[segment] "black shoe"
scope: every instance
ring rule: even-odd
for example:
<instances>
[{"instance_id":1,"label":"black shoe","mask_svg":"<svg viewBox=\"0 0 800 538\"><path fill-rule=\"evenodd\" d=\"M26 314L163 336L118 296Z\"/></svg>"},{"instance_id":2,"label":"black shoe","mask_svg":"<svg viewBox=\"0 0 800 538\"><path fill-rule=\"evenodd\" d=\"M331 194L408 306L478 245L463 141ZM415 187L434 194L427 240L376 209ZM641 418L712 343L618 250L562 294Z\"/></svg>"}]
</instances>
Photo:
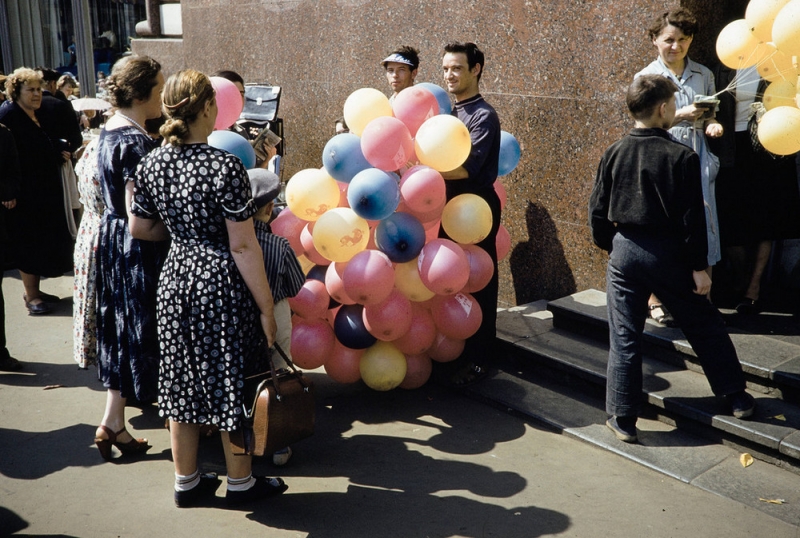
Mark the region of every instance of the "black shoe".
<instances>
[{"instance_id":1,"label":"black shoe","mask_svg":"<svg viewBox=\"0 0 800 538\"><path fill-rule=\"evenodd\" d=\"M9 355L6 355L2 358L0 358L0 371L7 371L11 372L18 371L23 369L23 364L18 360L14 358Z\"/></svg>"},{"instance_id":2,"label":"black shoe","mask_svg":"<svg viewBox=\"0 0 800 538\"><path fill-rule=\"evenodd\" d=\"M289 488L281 478L260 477L255 476L256 482L250 489L242 491L234 491L228 490L226 494L226 502L229 507L239 506L248 503L265 498L278 495L285 491Z\"/></svg>"},{"instance_id":3,"label":"black shoe","mask_svg":"<svg viewBox=\"0 0 800 538\"><path fill-rule=\"evenodd\" d=\"M55 295L45 293L40 291L39 297L45 302L48 303L59 303L61 300L61 298Z\"/></svg>"},{"instance_id":4,"label":"black shoe","mask_svg":"<svg viewBox=\"0 0 800 538\"><path fill-rule=\"evenodd\" d=\"M748 298L744 298L735 308L738 313L744 315L751 315L759 313L761 310L760 301Z\"/></svg>"},{"instance_id":5,"label":"black shoe","mask_svg":"<svg viewBox=\"0 0 800 538\"><path fill-rule=\"evenodd\" d=\"M620 440L627 443L634 443L638 441L636 426L637 417L623 417L611 416L606 422L606 426L613 431L616 437Z\"/></svg>"},{"instance_id":6,"label":"black shoe","mask_svg":"<svg viewBox=\"0 0 800 538\"><path fill-rule=\"evenodd\" d=\"M753 415L755 407L755 401L753 397L743 390L726 396L725 397L731 407L733 416L740 419L749 417Z\"/></svg>"},{"instance_id":7,"label":"black shoe","mask_svg":"<svg viewBox=\"0 0 800 538\"><path fill-rule=\"evenodd\" d=\"M200 475L200 482L192 489L185 491L174 491L174 498L177 507L182 508L202 506L215 498L215 494L222 481L218 478L216 473L205 473Z\"/></svg>"}]
</instances>

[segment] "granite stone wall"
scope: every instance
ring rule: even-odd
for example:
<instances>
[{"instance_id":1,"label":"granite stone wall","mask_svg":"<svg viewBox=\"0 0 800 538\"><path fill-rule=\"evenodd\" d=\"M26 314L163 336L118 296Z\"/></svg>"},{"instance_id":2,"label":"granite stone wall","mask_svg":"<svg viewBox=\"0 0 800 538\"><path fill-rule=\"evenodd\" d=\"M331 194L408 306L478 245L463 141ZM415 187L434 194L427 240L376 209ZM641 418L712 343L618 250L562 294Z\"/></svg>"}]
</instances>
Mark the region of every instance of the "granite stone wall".
<instances>
[{"instance_id":1,"label":"granite stone wall","mask_svg":"<svg viewBox=\"0 0 800 538\"><path fill-rule=\"evenodd\" d=\"M210 73L219 69L234 69L250 81L283 86L280 114L285 120L285 180L301 169L321 166L321 151L333 132L334 119L342 115L343 102L353 90L370 86L390 93L379 62L394 48L407 43L419 48L422 62L417 80L440 83L442 45L450 41L474 41L485 51L487 62L481 84L482 95L499 111L503 129L517 136L523 150L518 169L502 179L509 196L502 220L512 236L512 254L500 264L501 304L520 304L540 299L552 299L586 288L604 289L606 255L592 245L587 225L587 204L598 160L606 147L632 126L625 112L623 93L635 73L656 57L645 31L655 14L677 6L677 2L633 0L525 0L489 1L397 0L390 3L362 0L182 0L183 40L180 47L162 48L158 41L136 40L133 50L159 58L168 70L187 66ZM742 16L746 2L739 0L689 0L682 3L696 11L704 29L694 42L692 58L709 65L714 59L714 37L728 21Z\"/></svg>"}]
</instances>

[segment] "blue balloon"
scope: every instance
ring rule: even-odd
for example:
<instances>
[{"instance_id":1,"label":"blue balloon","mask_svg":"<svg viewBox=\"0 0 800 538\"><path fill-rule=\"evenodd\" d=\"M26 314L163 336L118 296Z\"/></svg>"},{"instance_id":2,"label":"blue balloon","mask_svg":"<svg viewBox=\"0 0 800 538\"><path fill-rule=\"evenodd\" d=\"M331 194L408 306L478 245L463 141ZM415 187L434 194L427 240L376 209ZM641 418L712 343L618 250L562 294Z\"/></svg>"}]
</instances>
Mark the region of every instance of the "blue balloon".
<instances>
[{"instance_id":1,"label":"blue balloon","mask_svg":"<svg viewBox=\"0 0 800 538\"><path fill-rule=\"evenodd\" d=\"M439 105L439 113L449 115L452 111L452 106L448 92L436 84L424 82L416 85L425 88L431 91L436 98Z\"/></svg>"},{"instance_id":2,"label":"blue balloon","mask_svg":"<svg viewBox=\"0 0 800 538\"><path fill-rule=\"evenodd\" d=\"M365 158L361 149L360 137L351 133L342 133L331 138L326 145L323 151L322 159L324 167L330 176L339 181L349 183L357 173L372 166Z\"/></svg>"},{"instance_id":3,"label":"blue balloon","mask_svg":"<svg viewBox=\"0 0 800 538\"><path fill-rule=\"evenodd\" d=\"M498 170L498 175L502 176L506 175L515 169L519 162L521 154L521 149L519 143L513 135L505 131L501 131L501 137Z\"/></svg>"},{"instance_id":4,"label":"blue balloon","mask_svg":"<svg viewBox=\"0 0 800 538\"><path fill-rule=\"evenodd\" d=\"M306 280L317 280L325 284L325 279L328 266L314 265L308 272L306 276Z\"/></svg>"},{"instance_id":5,"label":"blue balloon","mask_svg":"<svg viewBox=\"0 0 800 538\"><path fill-rule=\"evenodd\" d=\"M399 179L396 175L373 167L360 172L354 176L350 182L347 193L347 200L352 210L361 217L367 220L381 220L392 214L398 206L400 200Z\"/></svg>"},{"instance_id":6,"label":"blue balloon","mask_svg":"<svg viewBox=\"0 0 800 538\"><path fill-rule=\"evenodd\" d=\"M352 349L365 349L373 345L378 340L367 331L363 319L363 305L357 304L352 305L344 305L339 309L334 320L334 333L341 344Z\"/></svg>"},{"instance_id":7,"label":"blue balloon","mask_svg":"<svg viewBox=\"0 0 800 538\"><path fill-rule=\"evenodd\" d=\"M418 256L425 243L426 237L424 227L417 218L412 215L400 212L391 215L379 223L375 232L375 239L378 249L387 255L392 262L401 263L410 261Z\"/></svg>"},{"instance_id":8,"label":"blue balloon","mask_svg":"<svg viewBox=\"0 0 800 538\"><path fill-rule=\"evenodd\" d=\"M255 152L249 141L242 136L234 132L226 130L215 130L209 135L208 140L209 145L237 156L242 162L246 169L250 169L254 167L256 163L256 159Z\"/></svg>"}]
</instances>

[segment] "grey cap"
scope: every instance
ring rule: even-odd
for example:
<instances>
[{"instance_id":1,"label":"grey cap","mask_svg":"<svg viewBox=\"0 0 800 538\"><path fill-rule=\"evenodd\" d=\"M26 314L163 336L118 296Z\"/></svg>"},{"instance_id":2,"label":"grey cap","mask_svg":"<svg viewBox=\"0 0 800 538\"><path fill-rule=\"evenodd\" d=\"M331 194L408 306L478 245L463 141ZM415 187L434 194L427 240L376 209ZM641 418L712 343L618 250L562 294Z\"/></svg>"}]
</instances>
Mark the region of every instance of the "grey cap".
<instances>
[{"instance_id":1,"label":"grey cap","mask_svg":"<svg viewBox=\"0 0 800 538\"><path fill-rule=\"evenodd\" d=\"M276 198L280 192L281 186L280 178L274 173L268 170L260 168L256 168L247 170L250 181L253 199L257 208L261 208Z\"/></svg>"}]
</instances>

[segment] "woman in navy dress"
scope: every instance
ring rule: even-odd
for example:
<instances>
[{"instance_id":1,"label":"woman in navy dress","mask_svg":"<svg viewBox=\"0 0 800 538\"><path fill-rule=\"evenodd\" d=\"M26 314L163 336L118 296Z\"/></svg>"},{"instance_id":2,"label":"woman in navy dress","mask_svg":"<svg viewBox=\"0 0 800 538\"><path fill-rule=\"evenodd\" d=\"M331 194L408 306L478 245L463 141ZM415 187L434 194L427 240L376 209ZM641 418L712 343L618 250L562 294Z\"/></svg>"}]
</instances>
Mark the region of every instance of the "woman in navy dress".
<instances>
[{"instance_id":1,"label":"woman in navy dress","mask_svg":"<svg viewBox=\"0 0 800 538\"><path fill-rule=\"evenodd\" d=\"M170 77L164 89L163 104L168 118L161 132L168 144L147 155L137 170L135 196L131 211L130 227L134 237L145 239L171 238L170 250L158 283L158 332L162 356L159 380L159 407L161 415L169 419L175 474L174 496L177 507L197 506L211 500L220 482L215 473L199 474L197 459L200 426L211 423L220 427L228 474L226 500L229 505L237 505L284 492L287 486L281 479L251 475L251 457L232 455L230 434L242 429L244 377L264 369L268 347L273 344L276 332L272 298L252 220L256 212L246 171L240 159L206 144L217 117L216 95L207 76L194 70L184 70Z\"/></svg>"},{"instance_id":2,"label":"woman in navy dress","mask_svg":"<svg viewBox=\"0 0 800 538\"><path fill-rule=\"evenodd\" d=\"M157 145L144 128L145 121L161 116L160 98L164 80L159 63L148 57L125 57L115 65L107 85L110 100L117 110L100 135L97 147L98 171L105 207L99 227L97 267L97 331L99 376L108 390L105 413L96 433L95 441L103 458L108 460L112 458L111 445L115 446L124 453L143 453L150 447L145 439L135 439L126 431L125 407L128 397L143 402L153 402L156 398L159 356L155 317L156 283L167 244L136 240L131 236L128 226L127 206L132 195L135 169L142 157Z\"/></svg>"}]
</instances>

